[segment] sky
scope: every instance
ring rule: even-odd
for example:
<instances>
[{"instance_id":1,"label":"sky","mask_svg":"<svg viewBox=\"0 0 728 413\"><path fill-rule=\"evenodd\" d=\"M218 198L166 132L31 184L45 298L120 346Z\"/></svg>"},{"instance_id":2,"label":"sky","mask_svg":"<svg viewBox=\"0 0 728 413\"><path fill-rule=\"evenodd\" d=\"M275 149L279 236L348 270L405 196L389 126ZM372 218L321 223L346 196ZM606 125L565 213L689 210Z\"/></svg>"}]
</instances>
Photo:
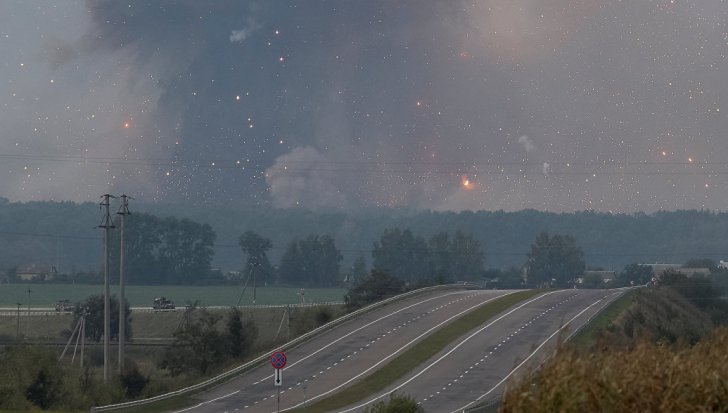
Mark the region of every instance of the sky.
<instances>
[{"instance_id":1,"label":"sky","mask_svg":"<svg viewBox=\"0 0 728 413\"><path fill-rule=\"evenodd\" d=\"M728 209L728 0L599 1L595 0L450 0L446 1L344 0L190 0L78 1L4 0L0 6L0 196L12 201L54 200L97 201L102 193L127 194L146 202L342 209L372 206L443 210L521 210L630 212L684 209Z\"/></svg>"}]
</instances>

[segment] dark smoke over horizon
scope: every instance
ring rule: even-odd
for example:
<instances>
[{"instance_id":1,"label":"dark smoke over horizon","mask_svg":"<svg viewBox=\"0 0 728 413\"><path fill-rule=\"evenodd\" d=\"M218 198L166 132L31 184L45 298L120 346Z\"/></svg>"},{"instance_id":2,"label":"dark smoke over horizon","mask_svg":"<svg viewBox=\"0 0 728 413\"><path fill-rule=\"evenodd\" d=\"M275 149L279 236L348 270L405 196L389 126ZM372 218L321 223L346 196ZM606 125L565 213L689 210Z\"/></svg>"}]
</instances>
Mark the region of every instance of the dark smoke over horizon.
<instances>
[{"instance_id":1,"label":"dark smoke over horizon","mask_svg":"<svg viewBox=\"0 0 728 413\"><path fill-rule=\"evenodd\" d=\"M727 119L723 101L728 90L728 5L720 1L598 2L594 0L561 0L547 4L536 0L408 3L385 1L116 1L107 0L57 4L0 3L0 52L9 57L0 72L8 80L2 88L5 113L0 115L0 195L12 199L93 199L105 191L127 192L149 201L185 201L202 204L237 203L313 208L347 208L355 206L402 206L443 210L532 208L557 211L589 209L620 212L694 208L723 209L728 200ZM42 21L31 30L26 22Z\"/></svg>"}]
</instances>

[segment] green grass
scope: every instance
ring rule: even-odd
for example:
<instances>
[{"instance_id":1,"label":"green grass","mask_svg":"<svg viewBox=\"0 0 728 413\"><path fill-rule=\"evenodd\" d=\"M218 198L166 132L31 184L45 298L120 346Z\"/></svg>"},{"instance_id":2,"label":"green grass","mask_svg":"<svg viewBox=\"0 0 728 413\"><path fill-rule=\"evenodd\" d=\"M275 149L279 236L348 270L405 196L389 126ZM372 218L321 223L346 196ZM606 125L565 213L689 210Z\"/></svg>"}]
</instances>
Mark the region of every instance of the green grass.
<instances>
[{"instance_id":1,"label":"green grass","mask_svg":"<svg viewBox=\"0 0 728 413\"><path fill-rule=\"evenodd\" d=\"M631 305L636 298L637 290L634 289L627 292L617 299L601 312L586 326L570 340L571 345L583 350L590 348L594 343L601 331L605 329L615 321L617 317Z\"/></svg>"},{"instance_id":2,"label":"green grass","mask_svg":"<svg viewBox=\"0 0 728 413\"><path fill-rule=\"evenodd\" d=\"M459 318L453 322L438 330L395 358L380 369L333 396L294 411L300 413L308 413L333 411L352 404L378 392L382 390L442 350L449 344L464 334L481 325L496 315L521 302L544 292L535 289L511 294L484 305Z\"/></svg>"},{"instance_id":3,"label":"green grass","mask_svg":"<svg viewBox=\"0 0 728 413\"><path fill-rule=\"evenodd\" d=\"M163 400L155 403L139 407L114 410L114 412L135 413L157 413L177 410L194 404L190 397L179 397ZM27 413L87 413L88 409L82 410L44 410L39 409L35 410L24 411ZM3 410L0 409L0 413L17 413L17 411Z\"/></svg>"},{"instance_id":4,"label":"green grass","mask_svg":"<svg viewBox=\"0 0 728 413\"><path fill-rule=\"evenodd\" d=\"M131 328L133 337L137 343L149 343L145 339L171 339L175 331L183 320L185 311L181 308L174 311L144 312L132 312ZM310 309L292 308L291 332L287 330L287 323L280 324L286 310L282 308L262 308L243 309L242 313L244 317L252 318L258 327L259 331L258 341L262 346L273 342L280 326L281 330L277 341L293 337L296 333L297 326L295 317L302 316ZM72 315L68 313L54 313L28 317L24 315L20 317L20 335L27 339L54 342L64 341L61 337L61 333L65 330L72 330ZM0 316L0 338L16 338L18 318L13 316ZM331 310L334 317L338 317L342 311L341 306L331 306ZM227 309L209 310L226 315Z\"/></svg>"},{"instance_id":5,"label":"green grass","mask_svg":"<svg viewBox=\"0 0 728 413\"><path fill-rule=\"evenodd\" d=\"M197 301L204 306L232 306L236 304L242 291L242 286L144 286L133 285L125 287L125 296L132 307L140 307L151 306L154 297L164 296L179 306ZM29 302L32 307L54 307L57 300L66 299L76 302L84 300L89 296L103 294L103 285L74 284L0 284L0 307L16 307L19 302L26 309ZM271 305L301 303L300 288L258 286L256 290L256 304ZM317 302L342 301L347 290L343 288L305 288L305 302ZM253 290L249 285L240 304L252 305ZM118 284L111 287L112 294L118 294Z\"/></svg>"},{"instance_id":6,"label":"green grass","mask_svg":"<svg viewBox=\"0 0 728 413\"><path fill-rule=\"evenodd\" d=\"M113 412L136 413L153 413L166 412L178 410L196 404L190 397L182 396L171 398L146 405L130 408L115 410Z\"/></svg>"}]
</instances>

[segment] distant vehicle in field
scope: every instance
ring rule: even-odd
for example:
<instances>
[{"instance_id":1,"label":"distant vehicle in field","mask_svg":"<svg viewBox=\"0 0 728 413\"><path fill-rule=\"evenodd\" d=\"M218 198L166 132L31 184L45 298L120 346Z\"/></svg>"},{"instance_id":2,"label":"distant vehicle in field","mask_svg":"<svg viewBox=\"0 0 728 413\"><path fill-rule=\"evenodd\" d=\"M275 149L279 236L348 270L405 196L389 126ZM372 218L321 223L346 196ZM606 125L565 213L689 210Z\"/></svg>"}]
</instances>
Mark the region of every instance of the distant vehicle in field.
<instances>
[{"instance_id":1,"label":"distant vehicle in field","mask_svg":"<svg viewBox=\"0 0 728 413\"><path fill-rule=\"evenodd\" d=\"M173 301L169 300L164 297L159 297L154 299L152 307L156 310L173 309L175 309L175 305Z\"/></svg>"},{"instance_id":2,"label":"distant vehicle in field","mask_svg":"<svg viewBox=\"0 0 728 413\"><path fill-rule=\"evenodd\" d=\"M58 312L69 312L74 310L75 306L67 299L63 299L65 300L60 300L56 302L55 310Z\"/></svg>"}]
</instances>

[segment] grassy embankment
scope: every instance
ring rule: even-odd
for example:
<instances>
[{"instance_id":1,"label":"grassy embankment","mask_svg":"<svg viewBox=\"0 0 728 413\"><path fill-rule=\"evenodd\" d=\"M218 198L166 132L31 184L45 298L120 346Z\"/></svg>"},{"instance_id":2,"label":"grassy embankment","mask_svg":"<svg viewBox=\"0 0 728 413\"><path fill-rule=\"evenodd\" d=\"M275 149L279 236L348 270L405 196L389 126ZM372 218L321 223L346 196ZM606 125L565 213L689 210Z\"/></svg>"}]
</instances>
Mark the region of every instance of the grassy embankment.
<instances>
[{"instance_id":1,"label":"grassy embankment","mask_svg":"<svg viewBox=\"0 0 728 413\"><path fill-rule=\"evenodd\" d=\"M611 308L600 315L593 324L571 343L564 346L538 370L519 380L508 384L500 412L521 412L646 411L728 411L728 330L724 328L714 329L709 312L703 312L674 289L666 287L639 290L623 297Z\"/></svg>"}]
</instances>

